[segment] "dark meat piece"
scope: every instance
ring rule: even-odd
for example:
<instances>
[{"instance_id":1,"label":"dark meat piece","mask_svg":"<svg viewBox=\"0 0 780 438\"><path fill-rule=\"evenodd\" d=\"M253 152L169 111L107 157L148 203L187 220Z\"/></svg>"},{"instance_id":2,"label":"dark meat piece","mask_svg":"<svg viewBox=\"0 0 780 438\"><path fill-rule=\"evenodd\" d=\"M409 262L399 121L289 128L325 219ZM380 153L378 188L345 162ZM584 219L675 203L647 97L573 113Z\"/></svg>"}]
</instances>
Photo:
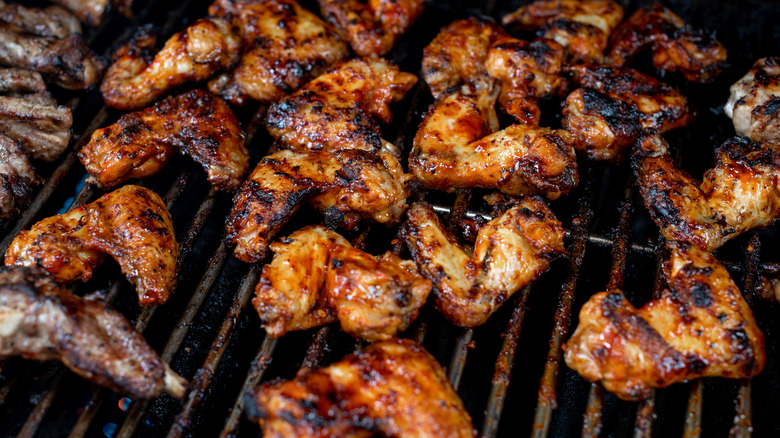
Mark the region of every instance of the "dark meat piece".
<instances>
[{"instance_id":1,"label":"dark meat piece","mask_svg":"<svg viewBox=\"0 0 780 438\"><path fill-rule=\"evenodd\" d=\"M83 22L95 27L100 25L109 10L115 10L130 18L132 11L132 4L133 0L111 0L109 5L109 0L51 0L65 7L71 11Z\"/></svg>"},{"instance_id":2,"label":"dark meat piece","mask_svg":"<svg viewBox=\"0 0 780 438\"><path fill-rule=\"evenodd\" d=\"M66 10L58 6L50 6L44 9L25 7L19 4L10 4L0 1L0 21L11 25L18 26L22 30L31 34L45 37L64 38L72 34L81 33L81 26L77 18L72 14Z\"/></svg>"},{"instance_id":3,"label":"dark meat piece","mask_svg":"<svg viewBox=\"0 0 780 438\"><path fill-rule=\"evenodd\" d=\"M4 93L11 92L42 92L46 90L46 86L40 73L28 70L15 68L0 68L0 92Z\"/></svg>"},{"instance_id":4,"label":"dark meat piece","mask_svg":"<svg viewBox=\"0 0 780 438\"><path fill-rule=\"evenodd\" d=\"M13 139L20 141L22 145L30 154L32 158L50 161L57 159L69 145L70 137L70 130L73 121L70 109L64 106L58 106L51 96L45 93L18 97L0 96L0 131Z\"/></svg>"},{"instance_id":5,"label":"dark meat piece","mask_svg":"<svg viewBox=\"0 0 780 438\"><path fill-rule=\"evenodd\" d=\"M41 184L42 180L36 173L30 161L27 153L18 142L8 137L0 132L0 220L8 219L14 215L22 208L26 207L32 193L34 186Z\"/></svg>"},{"instance_id":6,"label":"dark meat piece","mask_svg":"<svg viewBox=\"0 0 780 438\"><path fill-rule=\"evenodd\" d=\"M767 141L780 137L780 73L780 57L766 57L758 60L747 74L730 87L731 94L727 103L724 108L724 112L732 118L736 132L739 136L746 136L759 143Z\"/></svg>"}]
</instances>

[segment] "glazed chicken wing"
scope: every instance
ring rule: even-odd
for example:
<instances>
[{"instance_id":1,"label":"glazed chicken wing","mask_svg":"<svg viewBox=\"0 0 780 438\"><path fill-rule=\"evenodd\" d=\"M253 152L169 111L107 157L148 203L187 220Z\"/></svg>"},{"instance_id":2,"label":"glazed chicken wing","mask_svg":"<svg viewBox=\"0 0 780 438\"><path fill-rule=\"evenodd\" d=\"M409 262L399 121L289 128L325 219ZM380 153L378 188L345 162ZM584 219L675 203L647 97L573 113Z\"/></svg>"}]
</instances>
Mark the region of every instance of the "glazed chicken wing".
<instances>
[{"instance_id":1,"label":"glazed chicken wing","mask_svg":"<svg viewBox=\"0 0 780 438\"><path fill-rule=\"evenodd\" d=\"M739 379L759 374L766 363L763 336L739 290L725 269L714 256L688 243L671 242L671 258L663 262L663 271L668 283L668 289L663 290L660 297L636 310L620 291L601 292L591 297L580 312L578 328L566 345L566 364L590 381L600 381L606 388L625 400L645 399L651 395L651 389L704 376L715 376Z\"/></svg>"},{"instance_id":2,"label":"glazed chicken wing","mask_svg":"<svg viewBox=\"0 0 780 438\"><path fill-rule=\"evenodd\" d=\"M31 94L20 97L0 96L0 131L15 140L20 141L22 146L27 150L32 158L48 161L56 160L68 147L70 139L70 131L73 121L71 109L57 104L52 97L46 94Z\"/></svg>"},{"instance_id":3,"label":"glazed chicken wing","mask_svg":"<svg viewBox=\"0 0 780 438\"><path fill-rule=\"evenodd\" d=\"M11 265L11 267L0 267L0 357L18 356L41 361L58 360L78 375L123 394L145 399L158 397L163 391L177 398L183 398L186 381L169 368L147 344L141 335L134 331L122 314L110 308L97 293L82 298L77 297L54 282L45 270Z\"/></svg>"},{"instance_id":4,"label":"glazed chicken wing","mask_svg":"<svg viewBox=\"0 0 780 438\"><path fill-rule=\"evenodd\" d=\"M738 135L747 137L756 142L760 143L780 137L780 116L776 113L780 107L780 57L766 57L758 60L747 74L731 87L731 94L727 103L724 108L724 112L733 120L734 126Z\"/></svg>"},{"instance_id":5,"label":"glazed chicken wing","mask_svg":"<svg viewBox=\"0 0 780 438\"><path fill-rule=\"evenodd\" d=\"M343 33L354 51L361 56L381 56L390 51L398 38L409 29L424 9L426 0L318 0L323 15L337 28Z\"/></svg>"},{"instance_id":6,"label":"glazed chicken wing","mask_svg":"<svg viewBox=\"0 0 780 438\"><path fill-rule=\"evenodd\" d=\"M28 154L19 143L0 132L0 222L10 218L28 203L34 187L42 183L42 179L37 175L34 168L30 162Z\"/></svg>"},{"instance_id":7,"label":"glazed chicken wing","mask_svg":"<svg viewBox=\"0 0 780 438\"><path fill-rule=\"evenodd\" d=\"M221 18L214 17L198 20L183 31L176 34L168 40L163 48L155 55L153 51L157 38L144 28L133 37L131 41L117 51L101 85L101 92L107 105L125 111L141 109L148 106L168 91L189 81L199 81L207 79L217 72L228 68L237 62L240 55L242 30L240 21L231 15Z\"/></svg>"},{"instance_id":8,"label":"glazed chicken wing","mask_svg":"<svg viewBox=\"0 0 780 438\"><path fill-rule=\"evenodd\" d=\"M0 1L0 21L19 27L30 34L47 37L64 38L72 34L81 33L81 26L77 18L72 14L66 10L58 6L50 6L44 9L26 7L20 4L10 4Z\"/></svg>"},{"instance_id":9,"label":"glazed chicken wing","mask_svg":"<svg viewBox=\"0 0 780 438\"><path fill-rule=\"evenodd\" d=\"M645 135L638 140L638 150L634 165L634 170L645 205L666 239L691 242L700 248L709 251L716 249L732 238L748 230L769 226L780 214L780 138L758 145L745 138L736 137L726 141L716 152L716 166L705 173L703 182L696 181L674 165L672 158L668 154L668 144L661 136Z\"/></svg>"},{"instance_id":10,"label":"glazed chicken wing","mask_svg":"<svg viewBox=\"0 0 780 438\"><path fill-rule=\"evenodd\" d=\"M433 281L436 307L450 320L458 326L473 327L483 324L508 299L518 290L537 278L548 268L552 260L567 253L563 244L564 230L554 214L539 198L525 197L519 200L516 205L483 226L478 232L473 252L464 249L444 227L429 204L421 202L413 204L407 212L407 220L402 226L402 234L422 274Z\"/></svg>"},{"instance_id":11,"label":"glazed chicken wing","mask_svg":"<svg viewBox=\"0 0 780 438\"><path fill-rule=\"evenodd\" d=\"M5 255L5 265L38 266L44 268L59 282L67 282L81 279L85 281L91 278L93 269L103 261L105 253L111 255L119 264L122 271L135 286L141 305L163 304L175 287L179 246L175 239L171 217L159 195L143 187L129 185L107 194L92 203L81 206L63 214L50 217L37 223L28 231L22 231L12 242Z\"/></svg>"},{"instance_id":12,"label":"glazed chicken wing","mask_svg":"<svg viewBox=\"0 0 780 438\"><path fill-rule=\"evenodd\" d=\"M201 90L194 90L188 93L166 99L145 110L123 115L116 124L94 131L89 143L79 151L78 156L91 176L87 181L103 188L112 188L132 178L142 178L158 172L177 151L190 156L203 166L211 183L219 190L231 191L239 187L248 169L249 154L244 144L244 134L237 119L224 101L208 92Z\"/></svg>"},{"instance_id":13,"label":"glazed chicken wing","mask_svg":"<svg viewBox=\"0 0 780 438\"><path fill-rule=\"evenodd\" d=\"M431 290L431 282L420 275L413 261L404 261L389 252L378 258L353 247L340 235L321 226L315 226L302 229L270 245L275 254L272 262L264 267L253 303L267 332L272 336L279 337L289 331L306 329L338 320L346 333L371 342L390 339L413 322Z\"/></svg>"},{"instance_id":14,"label":"glazed chicken wing","mask_svg":"<svg viewBox=\"0 0 780 438\"><path fill-rule=\"evenodd\" d=\"M378 155L360 150L344 150L326 153L322 152L302 152L283 150L265 157L256 167L233 200L233 207L226 223L227 238L236 245L235 257L247 262L256 262L263 259L268 245L274 235L304 200L324 213L326 222L329 226L353 229L361 219L368 219L378 223L390 225L398 223L407 205L406 200L409 194L408 179L396 158L389 154Z\"/></svg>"},{"instance_id":15,"label":"glazed chicken wing","mask_svg":"<svg viewBox=\"0 0 780 438\"><path fill-rule=\"evenodd\" d=\"M300 6L293 0L218 0L209 8L211 15L222 16L232 14L239 17L244 27L243 43L244 47L239 63L231 72L220 75L209 83L210 90L234 104L242 104L249 98L269 103L277 101L287 93L291 92L349 55L349 48L340 35L318 17Z\"/></svg>"},{"instance_id":16,"label":"glazed chicken wing","mask_svg":"<svg viewBox=\"0 0 780 438\"><path fill-rule=\"evenodd\" d=\"M291 381L266 383L247 394L246 404L250 418L260 423L264 436L269 438L288 437L366 437L370 436L403 437L440 437L463 438L476 436L469 416L456 392L449 383L441 366L420 346L408 340L395 339L370 345L363 351L325 368L306 371Z\"/></svg>"}]
</instances>

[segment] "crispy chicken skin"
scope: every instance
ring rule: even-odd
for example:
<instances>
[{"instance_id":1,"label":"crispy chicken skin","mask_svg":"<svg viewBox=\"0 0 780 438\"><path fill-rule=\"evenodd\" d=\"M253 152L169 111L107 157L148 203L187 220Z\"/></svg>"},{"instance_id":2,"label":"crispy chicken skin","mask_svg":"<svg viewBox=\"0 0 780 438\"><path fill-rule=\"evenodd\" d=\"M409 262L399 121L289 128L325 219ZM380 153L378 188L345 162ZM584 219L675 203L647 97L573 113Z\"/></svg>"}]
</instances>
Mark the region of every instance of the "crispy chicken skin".
<instances>
[{"instance_id":1,"label":"crispy chicken skin","mask_svg":"<svg viewBox=\"0 0 780 438\"><path fill-rule=\"evenodd\" d=\"M746 136L756 142L761 143L775 138L780 137L780 116L776 113L780 108L780 57L766 57L758 60L747 74L730 87L731 94L724 108L726 115L732 118L736 132L739 136Z\"/></svg>"},{"instance_id":2,"label":"crispy chicken skin","mask_svg":"<svg viewBox=\"0 0 780 438\"><path fill-rule=\"evenodd\" d=\"M110 308L98 293L82 298L74 295L53 281L46 271L33 267L10 266L0 268L0 357L18 356L41 361L58 360L78 375L123 394L146 399L155 398L164 391L178 399L184 396L186 381L169 368L147 344L141 335L134 330L122 314Z\"/></svg>"},{"instance_id":3,"label":"crispy chicken skin","mask_svg":"<svg viewBox=\"0 0 780 438\"><path fill-rule=\"evenodd\" d=\"M236 245L235 256L245 262L257 262L263 260L268 245L274 235L303 201L307 201L324 214L327 226L353 230L361 219L366 219L389 226L398 223L407 206L406 200L409 195L409 176L405 174L398 160L390 154L375 154L360 150L343 150L331 152L318 152L282 150L266 157L258 164L233 200L233 207L226 223L227 240Z\"/></svg>"},{"instance_id":4,"label":"crispy chicken skin","mask_svg":"<svg viewBox=\"0 0 780 438\"><path fill-rule=\"evenodd\" d=\"M171 218L161 198L151 190L137 186L128 185L105 195L90 204L83 205L63 214L50 217L37 223L28 231L22 231L12 242L5 255L5 265L38 266L44 268L59 282L67 282L81 279L85 281L91 278L93 269L103 261L105 253L111 255L119 264L122 271L135 286L141 305L164 304L175 287L179 246L175 239Z\"/></svg>"},{"instance_id":5,"label":"crispy chicken skin","mask_svg":"<svg viewBox=\"0 0 780 438\"><path fill-rule=\"evenodd\" d=\"M632 306L620 291L601 292L592 296L580 311L578 328L566 345L565 362L589 381L599 381L610 391L625 400L647 399L651 394L651 389L704 376L747 378L759 374L765 365L764 337L757 325L750 309L727 271L714 256L692 245L682 242L670 242L671 257L663 262L663 272L668 284L661 296L638 309Z\"/></svg>"},{"instance_id":6,"label":"crispy chicken skin","mask_svg":"<svg viewBox=\"0 0 780 438\"><path fill-rule=\"evenodd\" d=\"M683 171L676 168L668 152L668 144L661 136L645 135L638 140L638 150L634 162L634 171L645 205L666 239L691 242L703 250L712 251L730 239L748 230L769 226L780 214L780 138L758 145L745 138L736 137L728 140L716 150L716 166L705 173L703 182L696 181Z\"/></svg>"},{"instance_id":7,"label":"crispy chicken skin","mask_svg":"<svg viewBox=\"0 0 780 438\"><path fill-rule=\"evenodd\" d=\"M128 111L141 109L148 106L168 91L189 81L199 81L207 79L217 72L228 68L237 62L240 56L242 29L240 21L229 15L222 18L213 17L198 20L186 29L172 36L158 53L153 53L156 37L149 33L149 29L143 29L134 35L131 41L116 51L101 86L101 91L106 104L117 109Z\"/></svg>"},{"instance_id":8,"label":"crispy chicken skin","mask_svg":"<svg viewBox=\"0 0 780 438\"><path fill-rule=\"evenodd\" d=\"M726 66L727 50L713 35L692 27L666 7L659 4L654 4L639 9L619 26L611 35L608 63L616 65L629 65L637 53L651 47L653 52L652 60L655 67L663 72L680 72L688 81L705 83L711 81L721 73Z\"/></svg>"},{"instance_id":9,"label":"crispy chicken skin","mask_svg":"<svg viewBox=\"0 0 780 438\"><path fill-rule=\"evenodd\" d=\"M371 342L390 339L413 322L431 290L431 282L420 275L414 262L402 260L388 251L381 257L376 257L353 247L340 235L321 226L311 226L298 231L269 246L275 254L272 262L264 267L253 303L267 332L272 336L279 337L290 331L306 329L338 320L346 333Z\"/></svg>"},{"instance_id":10,"label":"crispy chicken skin","mask_svg":"<svg viewBox=\"0 0 780 438\"><path fill-rule=\"evenodd\" d=\"M409 29L422 12L425 5L425 0L318 0L322 13L346 38L353 50L360 56L382 56L390 51L398 38Z\"/></svg>"},{"instance_id":11,"label":"crispy chicken skin","mask_svg":"<svg viewBox=\"0 0 780 438\"><path fill-rule=\"evenodd\" d=\"M212 15L223 16L230 14L239 17L244 26L243 42L244 48L238 65L229 73L225 73L209 82L209 89L234 104L242 104L249 98L268 103L277 101L287 93L291 92L336 63L346 58L350 49L340 35L318 17L291 0L218 0L208 9Z\"/></svg>"},{"instance_id":12,"label":"crispy chicken skin","mask_svg":"<svg viewBox=\"0 0 780 438\"><path fill-rule=\"evenodd\" d=\"M22 208L26 207L32 194L34 187L42 183L42 179L37 175L27 153L18 142L0 132L0 222L12 217Z\"/></svg>"},{"instance_id":13,"label":"crispy chicken skin","mask_svg":"<svg viewBox=\"0 0 780 438\"><path fill-rule=\"evenodd\" d=\"M466 327L474 327L482 324L508 299L518 290L537 278L546 271L552 260L567 253L563 244L564 230L554 214L541 199L534 197L524 197L517 200L517 204L484 225L478 232L472 253L463 248L441 223L431 206L423 202L414 203L407 212L407 220L402 226L401 234L405 240L421 273L433 281L436 307L454 324Z\"/></svg>"},{"instance_id":14,"label":"crispy chicken skin","mask_svg":"<svg viewBox=\"0 0 780 438\"><path fill-rule=\"evenodd\" d=\"M90 142L79 151L78 156L91 176L87 181L103 188L112 188L132 178L142 178L158 172L177 151L190 156L203 166L212 185L219 190L230 191L237 189L248 170L249 155L244 143L244 134L237 119L224 101L210 93L202 90L194 90L187 93L166 99L145 110L123 115L115 124L95 131L92 135Z\"/></svg>"},{"instance_id":15,"label":"crispy chicken skin","mask_svg":"<svg viewBox=\"0 0 780 438\"><path fill-rule=\"evenodd\" d=\"M132 0L51 0L65 7L71 11L83 22L94 27L99 26L110 9L116 10L129 18L132 12Z\"/></svg>"},{"instance_id":16,"label":"crispy chicken skin","mask_svg":"<svg viewBox=\"0 0 780 438\"><path fill-rule=\"evenodd\" d=\"M402 437L476 437L471 420L457 394L448 381L444 371L434 358L419 345L409 340L396 339L370 345L364 350L326 368L304 371L293 380L267 383L248 392L246 402L249 417L254 421L259 421L265 437L362 437L373 436Z\"/></svg>"},{"instance_id":17,"label":"crispy chicken skin","mask_svg":"<svg viewBox=\"0 0 780 438\"><path fill-rule=\"evenodd\" d=\"M374 118L387 123L391 122L392 114L388 104L401 100L406 93L418 80L413 74L402 72L393 64L381 58L358 58L339 64L305 85L295 93L269 108L266 122L268 130L280 146L296 150L333 151L343 149L359 149L369 151L383 150L400 154L394 147L380 138L380 129Z\"/></svg>"},{"instance_id":18,"label":"crispy chicken skin","mask_svg":"<svg viewBox=\"0 0 780 438\"><path fill-rule=\"evenodd\" d=\"M43 9L26 7L20 4L8 4L0 0L0 21L16 26L31 34L45 37L64 38L72 34L81 33L81 26L77 18L72 14L66 10L58 6L50 6Z\"/></svg>"},{"instance_id":19,"label":"crispy chicken skin","mask_svg":"<svg viewBox=\"0 0 780 438\"><path fill-rule=\"evenodd\" d=\"M506 26L527 30L538 30L546 38L554 40L565 48L569 61L574 62L595 62L600 63L603 59L603 53L607 46L609 36L622 20L624 12L621 6L610 0L543 0L534 2L504 16L501 22Z\"/></svg>"},{"instance_id":20,"label":"crispy chicken skin","mask_svg":"<svg viewBox=\"0 0 780 438\"><path fill-rule=\"evenodd\" d=\"M21 97L0 96L0 131L13 139L20 141L22 146L27 150L32 158L48 161L56 160L67 149L70 139L70 131L73 121L72 112L68 107L56 104L53 98L44 92L43 94L32 94Z\"/></svg>"}]
</instances>

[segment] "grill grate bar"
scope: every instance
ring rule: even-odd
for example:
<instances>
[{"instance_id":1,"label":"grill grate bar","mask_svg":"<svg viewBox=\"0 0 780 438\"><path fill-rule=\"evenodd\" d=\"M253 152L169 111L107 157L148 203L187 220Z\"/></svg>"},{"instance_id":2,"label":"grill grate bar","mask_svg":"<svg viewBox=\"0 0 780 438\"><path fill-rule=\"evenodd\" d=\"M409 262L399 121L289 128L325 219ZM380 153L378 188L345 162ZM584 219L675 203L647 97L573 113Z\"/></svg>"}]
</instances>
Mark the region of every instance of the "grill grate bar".
<instances>
[{"instance_id":1,"label":"grill grate bar","mask_svg":"<svg viewBox=\"0 0 780 438\"><path fill-rule=\"evenodd\" d=\"M328 337L332 328L328 324L318 330L313 339L312 342L307 350L305 357L300 368L299 373L315 368L322 362L327 344Z\"/></svg>"},{"instance_id":2,"label":"grill grate bar","mask_svg":"<svg viewBox=\"0 0 780 438\"><path fill-rule=\"evenodd\" d=\"M601 433L603 425L601 420L602 418L604 391L604 389L602 385L598 383L591 383L587 406L582 429L582 437L598 437Z\"/></svg>"},{"instance_id":3,"label":"grill grate bar","mask_svg":"<svg viewBox=\"0 0 780 438\"><path fill-rule=\"evenodd\" d=\"M703 379L695 379L692 384L688 402L688 409L683 434L683 438L695 438L701 436L701 423L703 395Z\"/></svg>"},{"instance_id":4,"label":"grill grate bar","mask_svg":"<svg viewBox=\"0 0 780 438\"><path fill-rule=\"evenodd\" d=\"M458 390L468 354L468 352L472 347L471 343L473 338L474 330L470 328L466 329L462 329L461 334L458 336L452 357L448 369L448 379L456 391Z\"/></svg>"}]
</instances>

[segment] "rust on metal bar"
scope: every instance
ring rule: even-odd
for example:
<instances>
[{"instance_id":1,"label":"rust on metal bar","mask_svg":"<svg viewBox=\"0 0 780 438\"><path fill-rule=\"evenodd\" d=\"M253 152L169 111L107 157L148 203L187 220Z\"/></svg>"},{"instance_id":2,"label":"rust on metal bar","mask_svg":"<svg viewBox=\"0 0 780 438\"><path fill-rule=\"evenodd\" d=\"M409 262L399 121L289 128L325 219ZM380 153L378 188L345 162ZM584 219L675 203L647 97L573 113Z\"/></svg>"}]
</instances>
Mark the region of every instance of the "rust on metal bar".
<instances>
[{"instance_id":1,"label":"rust on metal bar","mask_svg":"<svg viewBox=\"0 0 780 438\"><path fill-rule=\"evenodd\" d=\"M474 347L472 345L473 334L474 332L472 328L462 330L456 341L456 345L450 363L448 370L448 378L453 387L457 390L459 387L469 350Z\"/></svg>"},{"instance_id":2,"label":"rust on metal bar","mask_svg":"<svg viewBox=\"0 0 780 438\"><path fill-rule=\"evenodd\" d=\"M584 416L585 420L583 424L582 433L582 437L598 437L601 433L603 425L601 420L602 418L602 412L604 392L603 386L599 383L592 383L591 385L586 412Z\"/></svg>"},{"instance_id":3,"label":"rust on metal bar","mask_svg":"<svg viewBox=\"0 0 780 438\"><path fill-rule=\"evenodd\" d=\"M683 438L697 438L701 436L701 425L703 394L703 379L695 379L692 383L688 401L686 417L683 434L682 433Z\"/></svg>"},{"instance_id":4,"label":"rust on metal bar","mask_svg":"<svg viewBox=\"0 0 780 438\"><path fill-rule=\"evenodd\" d=\"M650 438L652 435L652 424L656 417L654 407L655 409L655 392L653 391L648 399L640 402L637 411L634 428L634 438Z\"/></svg>"}]
</instances>

